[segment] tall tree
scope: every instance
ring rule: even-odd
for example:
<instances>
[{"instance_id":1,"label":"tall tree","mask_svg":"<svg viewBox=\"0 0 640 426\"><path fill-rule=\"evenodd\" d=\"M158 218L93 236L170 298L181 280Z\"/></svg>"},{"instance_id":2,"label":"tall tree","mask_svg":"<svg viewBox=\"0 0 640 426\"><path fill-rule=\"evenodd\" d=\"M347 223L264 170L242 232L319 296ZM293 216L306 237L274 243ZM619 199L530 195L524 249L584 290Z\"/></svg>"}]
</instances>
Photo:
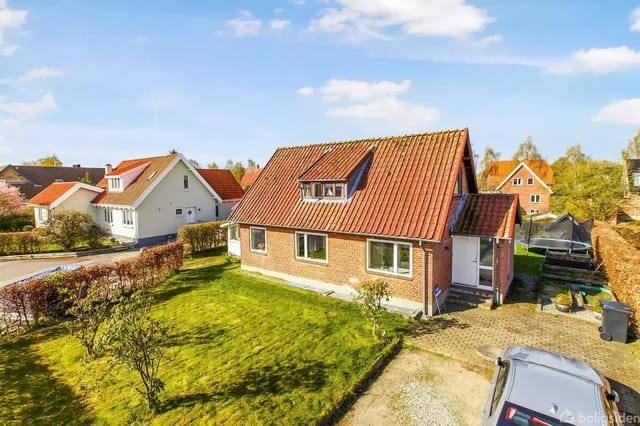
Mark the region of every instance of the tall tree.
<instances>
[{"instance_id":1,"label":"tall tree","mask_svg":"<svg viewBox=\"0 0 640 426\"><path fill-rule=\"evenodd\" d=\"M246 171L245 167L243 166L242 162L235 162L231 159L228 159L225 164L225 168L231 171L235 178L239 181L241 180Z\"/></svg>"},{"instance_id":2,"label":"tall tree","mask_svg":"<svg viewBox=\"0 0 640 426\"><path fill-rule=\"evenodd\" d=\"M40 166L59 167L64 166L62 162L56 155L52 155L52 156L41 158L34 161L26 162L22 163L25 165Z\"/></svg>"},{"instance_id":3,"label":"tall tree","mask_svg":"<svg viewBox=\"0 0 640 426\"><path fill-rule=\"evenodd\" d=\"M512 159L516 161L531 160L541 160L542 158L530 135L529 135L524 142L520 144L517 150L513 155Z\"/></svg>"},{"instance_id":4,"label":"tall tree","mask_svg":"<svg viewBox=\"0 0 640 426\"><path fill-rule=\"evenodd\" d=\"M25 213L26 209L25 208L26 200L16 187L7 184L3 182L0 182L0 217L4 217L17 216Z\"/></svg>"},{"instance_id":5,"label":"tall tree","mask_svg":"<svg viewBox=\"0 0 640 426\"><path fill-rule=\"evenodd\" d=\"M207 168L212 169L218 169L219 167L216 162L212 162L208 164Z\"/></svg>"},{"instance_id":6,"label":"tall tree","mask_svg":"<svg viewBox=\"0 0 640 426\"><path fill-rule=\"evenodd\" d=\"M201 167L199 163L199 162L194 159L188 159L189 163L195 168L199 168Z\"/></svg>"},{"instance_id":7,"label":"tall tree","mask_svg":"<svg viewBox=\"0 0 640 426\"><path fill-rule=\"evenodd\" d=\"M253 159L249 158L247 161L247 169L253 169L257 168L257 164L256 163Z\"/></svg>"},{"instance_id":8,"label":"tall tree","mask_svg":"<svg viewBox=\"0 0 640 426\"><path fill-rule=\"evenodd\" d=\"M640 158L640 128L637 133L629 142L627 148L623 149L622 153L622 157L625 161L631 158Z\"/></svg>"},{"instance_id":9,"label":"tall tree","mask_svg":"<svg viewBox=\"0 0 640 426\"><path fill-rule=\"evenodd\" d=\"M487 147L480 163L481 170L478 176L478 184L481 191L487 191L493 189L488 187L488 177L491 163L500 159L501 153L494 150L490 147Z\"/></svg>"}]
</instances>

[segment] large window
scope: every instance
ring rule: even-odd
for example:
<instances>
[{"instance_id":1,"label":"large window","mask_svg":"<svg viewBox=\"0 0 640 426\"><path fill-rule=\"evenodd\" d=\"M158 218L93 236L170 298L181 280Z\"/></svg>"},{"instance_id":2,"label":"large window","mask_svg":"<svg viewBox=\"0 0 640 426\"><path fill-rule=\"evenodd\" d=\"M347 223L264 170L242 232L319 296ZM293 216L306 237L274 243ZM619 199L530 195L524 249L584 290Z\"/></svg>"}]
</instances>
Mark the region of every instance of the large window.
<instances>
[{"instance_id":1,"label":"large window","mask_svg":"<svg viewBox=\"0 0 640 426\"><path fill-rule=\"evenodd\" d=\"M401 243L376 240L368 240L367 245L367 269L374 271L407 276L411 276L411 245L407 243Z\"/></svg>"},{"instance_id":2,"label":"large window","mask_svg":"<svg viewBox=\"0 0 640 426\"><path fill-rule=\"evenodd\" d=\"M104 211L104 221L109 224L112 224L113 222L113 210L109 208L106 208Z\"/></svg>"},{"instance_id":3,"label":"large window","mask_svg":"<svg viewBox=\"0 0 640 426\"><path fill-rule=\"evenodd\" d=\"M239 241L240 240L239 229L239 225L231 225L229 228L229 240L235 241Z\"/></svg>"},{"instance_id":4,"label":"large window","mask_svg":"<svg viewBox=\"0 0 640 426\"><path fill-rule=\"evenodd\" d=\"M493 284L493 269L494 253L493 246L494 242L491 238L481 237L479 243L479 284L482 285L491 287Z\"/></svg>"},{"instance_id":5,"label":"large window","mask_svg":"<svg viewBox=\"0 0 640 426\"><path fill-rule=\"evenodd\" d=\"M125 225L132 226L133 224L133 211L129 210L124 210L123 213L123 224Z\"/></svg>"},{"instance_id":6,"label":"large window","mask_svg":"<svg viewBox=\"0 0 640 426\"><path fill-rule=\"evenodd\" d=\"M322 183L316 182L304 183L302 187L303 199L341 200L345 198L345 183L339 182L326 182Z\"/></svg>"},{"instance_id":7,"label":"large window","mask_svg":"<svg viewBox=\"0 0 640 426\"><path fill-rule=\"evenodd\" d=\"M302 259L323 262L327 262L328 257L327 254L327 236L322 234L302 233L296 233L296 257Z\"/></svg>"},{"instance_id":8,"label":"large window","mask_svg":"<svg viewBox=\"0 0 640 426\"><path fill-rule=\"evenodd\" d=\"M250 230L250 247L252 251L262 252L266 252L266 230L263 228L255 228L251 227Z\"/></svg>"}]
</instances>

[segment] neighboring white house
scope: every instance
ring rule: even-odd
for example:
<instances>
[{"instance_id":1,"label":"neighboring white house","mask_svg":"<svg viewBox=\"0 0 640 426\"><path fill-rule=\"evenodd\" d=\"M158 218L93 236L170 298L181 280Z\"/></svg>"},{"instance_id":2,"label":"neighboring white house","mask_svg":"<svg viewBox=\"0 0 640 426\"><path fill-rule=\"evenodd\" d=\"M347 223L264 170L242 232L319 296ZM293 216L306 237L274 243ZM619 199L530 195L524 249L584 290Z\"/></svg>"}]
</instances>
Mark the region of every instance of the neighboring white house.
<instances>
[{"instance_id":1,"label":"neighboring white house","mask_svg":"<svg viewBox=\"0 0 640 426\"><path fill-rule=\"evenodd\" d=\"M102 193L105 189L79 182L57 182L50 185L40 192L29 201L29 205L34 208L34 217L36 227L41 227L45 225L48 220L56 211L67 210L79 211L90 215L95 221L95 210L90 203L97 195Z\"/></svg>"},{"instance_id":2,"label":"neighboring white house","mask_svg":"<svg viewBox=\"0 0 640 426\"><path fill-rule=\"evenodd\" d=\"M223 173L219 173L221 191L230 197L221 196L216 187L218 183L212 174L207 180L179 153L164 156L127 160L123 161L114 168L110 165L106 166L104 179L94 189L93 195L80 201L74 209L90 213L98 225L106 229L114 237L123 242L134 242L141 246L150 246L174 239L180 226L186 224L226 219L243 193L242 189L235 179L231 183ZM235 182L236 188L229 190Z\"/></svg>"}]
</instances>

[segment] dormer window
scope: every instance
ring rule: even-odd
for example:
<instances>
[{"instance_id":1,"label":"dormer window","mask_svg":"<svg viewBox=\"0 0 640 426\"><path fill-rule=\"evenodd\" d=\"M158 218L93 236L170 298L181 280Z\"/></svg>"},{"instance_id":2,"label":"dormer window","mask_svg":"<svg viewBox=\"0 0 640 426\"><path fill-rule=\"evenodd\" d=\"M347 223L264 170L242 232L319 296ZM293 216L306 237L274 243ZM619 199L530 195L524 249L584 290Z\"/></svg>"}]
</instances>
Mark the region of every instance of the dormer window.
<instances>
[{"instance_id":1,"label":"dormer window","mask_svg":"<svg viewBox=\"0 0 640 426\"><path fill-rule=\"evenodd\" d=\"M303 183L302 188L303 199L308 200L341 200L345 198L346 189L345 191L346 184L343 182L312 182L310 183Z\"/></svg>"},{"instance_id":2,"label":"dormer window","mask_svg":"<svg viewBox=\"0 0 640 426\"><path fill-rule=\"evenodd\" d=\"M121 191L122 189L121 177L111 177L109 179L108 177L109 185L109 190L116 191Z\"/></svg>"}]
</instances>

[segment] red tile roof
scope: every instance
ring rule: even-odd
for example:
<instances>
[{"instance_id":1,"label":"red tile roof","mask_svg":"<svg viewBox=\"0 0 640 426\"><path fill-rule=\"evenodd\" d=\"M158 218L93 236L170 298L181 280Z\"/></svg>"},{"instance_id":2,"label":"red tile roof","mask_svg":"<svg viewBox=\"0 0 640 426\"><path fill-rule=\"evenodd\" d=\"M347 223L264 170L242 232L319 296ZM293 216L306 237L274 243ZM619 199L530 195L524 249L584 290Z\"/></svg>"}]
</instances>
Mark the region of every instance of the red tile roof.
<instances>
[{"instance_id":1,"label":"red tile roof","mask_svg":"<svg viewBox=\"0 0 640 426\"><path fill-rule=\"evenodd\" d=\"M299 178L300 181L347 180L358 166L367 158L371 147L356 146L343 149L334 149L328 148L319 160L303 173Z\"/></svg>"},{"instance_id":2,"label":"red tile roof","mask_svg":"<svg viewBox=\"0 0 640 426\"><path fill-rule=\"evenodd\" d=\"M29 204L48 206L75 186L79 182L61 182L59 183L53 183L40 192L35 196L29 200Z\"/></svg>"},{"instance_id":3,"label":"red tile roof","mask_svg":"<svg viewBox=\"0 0 640 426\"><path fill-rule=\"evenodd\" d=\"M488 179L488 186L492 189L494 189L508 177L521 162L513 160L506 160L504 161L495 161L489 164L487 177ZM526 160L522 161L547 185L551 185L555 183L555 180L553 171L547 162L543 160Z\"/></svg>"},{"instance_id":4,"label":"red tile roof","mask_svg":"<svg viewBox=\"0 0 640 426\"><path fill-rule=\"evenodd\" d=\"M248 169L242 177L240 181L240 185L244 188L246 188L252 186L255 182L258 177L261 173L263 169L261 168L256 168L254 169Z\"/></svg>"},{"instance_id":5,"label":"red tile roof","mask_svg":"<svg viewBox=\"0 0 640 426\"><path fill-rule=\"evenodd\" d=\"M462 213L455 225L454 234L484 236L506 238L513 238L516 223L520 223L520 218L518 210L518 194L466 194Z\"/></svg>"},{"instance_id":6,"label":"red tile roof","mask_svg":"<svg viewBox=\"0 0 640 426\"><path fill-rule=\"evenodd\" d=\"M433 240L440 240L444 233L458 172L463 163L463 152L469 143L468 129L431 133L284 148L277 149L253 187L245 196L231 216L229 221L304 229ZM345 202L300 201L299 179L304 173L313 170L314 176L333 176L313 167L321 162L324 153L330 148L332 157L354 159L374 144L376 149L371 154L371 161L356 190L348 188L351 198ZM333 171L336 177L348 168L336 167ZM328 169L334 167L334 162L326 160Z\"/></svg>"},{"instance_id":7,"label":"red tile roof","mask_svg":"<svg viewBox=\"0 0 640 426\"><path fill-rule=\"evenodd\" d=\"M137 159L133 160L126 160L122 162L106 176L117 176L128 171L138 167L142 166L151 162L151 159Z\"/></svg>"},{"instance_id":8,"label":"red tile roof","mask_svg":"<svg viewBox=\"0 0 640 426\"><path fill-rule=\"evenodd\" d=\"M239 199L243 197L244 191L229 169L198 169L197 170L205 180L223 200Z\"/></svg>"}]
</instances>

